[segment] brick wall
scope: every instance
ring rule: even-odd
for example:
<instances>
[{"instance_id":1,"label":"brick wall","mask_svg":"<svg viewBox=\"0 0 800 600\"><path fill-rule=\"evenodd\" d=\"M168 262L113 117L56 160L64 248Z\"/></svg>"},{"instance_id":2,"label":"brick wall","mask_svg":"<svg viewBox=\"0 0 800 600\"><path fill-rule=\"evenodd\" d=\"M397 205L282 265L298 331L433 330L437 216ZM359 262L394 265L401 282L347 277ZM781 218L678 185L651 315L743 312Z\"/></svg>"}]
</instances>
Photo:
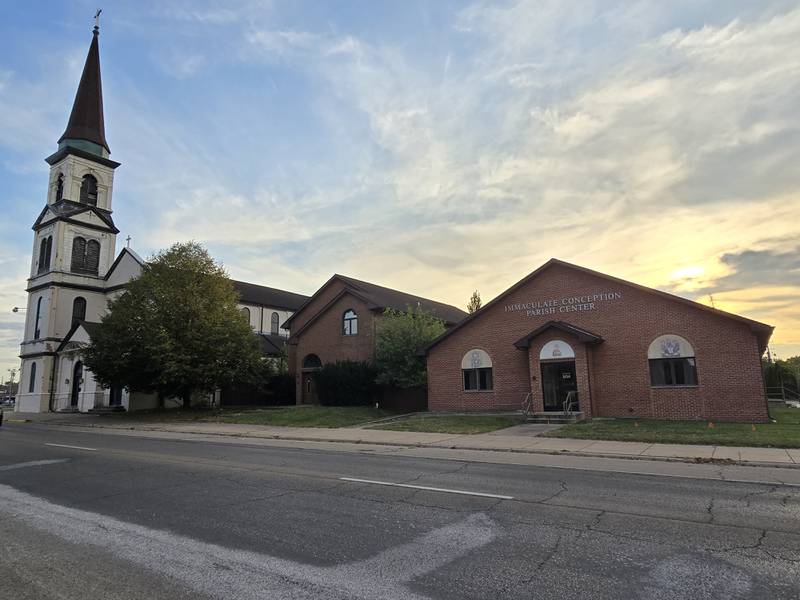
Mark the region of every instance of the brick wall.
<instances>
[{"instance_id":1,"label":"brick wall","mask_svg":"<svg viewBox=\"0 0 800 600\"><path fill-rule=\"evenodd\" d=\"M301 371L304 358L310 354L316 354L321 360L323 365L340 360L366 361L373 357L375 344L375 323L377 316L359 299L347 293L332 304L290 342L290 372L295 374L298 403L302 397L302 384ZM344 312L349 309L355 310L358 318L358 335L348 336L342 334L342 319ZM310 319L304 315L304 324ZM326 304L319 302L320 308ZM295 329L293 321L291 329Z\"/></svg>"},{"instance_id":2,"label":"brick wall","mask_svg":"<svg viewBox=\"0 0 800 600\"><path fill-rule=\"evenodd\" d=\"M428 358L429 406L431 410L517 410L528 392L532 391L537 402L541 403L541 375L538 359L540 347L549 339L557 338L566 340L575 350L581 409L595 416L765 422L768 418L757 339L748 324L559 264L555 264L456 331L430 351ZM650 385L647 351L651 341L663 334L681 335L692 344L696 357L698 386L678 388L657 388ZM464 354L474 348L486 350L493 362L494 390L482 392L464 391L460 363ZM529 351L516 349L512 343L550 320L561 320L603 337L603 343L587 347L561 332L548 332L533 340ZM560 311L562 298L620 292L622 298L595 301L592 309ZM545 307L544 312L555 310L553 314L527 314L526 310L507 311L505 306L557 299L554 307Z\"/></svg>"}]
</instances>

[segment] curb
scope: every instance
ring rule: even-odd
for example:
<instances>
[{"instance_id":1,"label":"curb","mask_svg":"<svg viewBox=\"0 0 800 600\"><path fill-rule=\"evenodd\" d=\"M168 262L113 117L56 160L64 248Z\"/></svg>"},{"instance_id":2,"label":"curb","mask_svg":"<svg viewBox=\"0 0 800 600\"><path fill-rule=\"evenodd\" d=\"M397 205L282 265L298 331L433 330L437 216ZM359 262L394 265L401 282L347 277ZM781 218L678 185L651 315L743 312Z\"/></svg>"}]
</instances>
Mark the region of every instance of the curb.
<instances>
[{"instance_id":1,"label":"curb","mask_svg":"<svg viewBox=\"0 0 800 600\"><path fill-rule=\"evenodd\" d=\"M407 443L358 440L348 440L328 438L317 438L298 436L266 435L261 436L243 435L239 433L210 432L202 431L177 431L161 428L114 427L93 424L87 425L59 424L58 427L85 427L123 431L160 432L190 435L207 435L245 439L253 439L291 441L358 444L406 448L417 448L487 452L496 452L596 458L669 462L723 466L740 466L756 468L770 468L799 469L800 464L778 463L772 462L738 461L731 459L710 459L702 457L670 457L576 452L567 450L550 450L495 448L473 448L459 445L441 446L424 443Z\"/></svg>"}]
</instances>

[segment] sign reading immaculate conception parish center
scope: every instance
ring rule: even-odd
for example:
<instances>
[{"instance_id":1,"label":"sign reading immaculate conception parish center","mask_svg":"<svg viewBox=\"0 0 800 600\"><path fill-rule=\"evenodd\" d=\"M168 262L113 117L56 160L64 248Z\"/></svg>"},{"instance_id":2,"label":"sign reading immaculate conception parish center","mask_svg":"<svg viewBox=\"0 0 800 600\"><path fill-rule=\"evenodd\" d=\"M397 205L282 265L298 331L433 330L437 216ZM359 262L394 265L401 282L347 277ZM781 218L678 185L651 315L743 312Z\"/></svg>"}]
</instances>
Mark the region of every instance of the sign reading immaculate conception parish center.
<instances>
[{"instance_id":1,"label":"sign reading immaculate conception parish center","mask_svg":"<svg viewBox=\"0 0 800 600\"><path fill-rule=\"evenodd\" d=\"M600 292L584 295L526 302L509 304L505 306L505 312L519 312L524 311L527 316L552 315L550 314L595 310L598 304L622 299L622 292L615 291L611 292Z\"/></svg>"}]
</instances>

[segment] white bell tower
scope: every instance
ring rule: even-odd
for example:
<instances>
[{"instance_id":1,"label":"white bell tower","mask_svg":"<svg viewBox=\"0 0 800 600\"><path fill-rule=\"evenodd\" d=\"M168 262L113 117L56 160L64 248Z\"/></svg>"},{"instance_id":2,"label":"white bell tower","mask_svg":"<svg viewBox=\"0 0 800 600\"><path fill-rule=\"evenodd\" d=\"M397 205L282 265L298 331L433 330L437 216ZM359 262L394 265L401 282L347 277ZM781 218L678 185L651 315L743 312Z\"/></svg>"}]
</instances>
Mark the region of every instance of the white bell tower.
<instances>
[{"instance_id":1,"label":"white bell tower","mask_svg":"<svg viewBox=\"0 0 800 600\"><path fill-rule=\"evenodd\" d=\"M112 195L114 171L120 164L109 159L110 151L105 137L99 51L99 29L96 25L66 130L59 140L57 151L45 160L51 166L46 204L33 225L34 236L25 327L21 349L22 368L16 410L26 412L45 412L52 408L57 349L72 328L81 321L97 322L106 309L105 276L114 261L117 229L112 218Z\"/></svg>"}]
</instances>

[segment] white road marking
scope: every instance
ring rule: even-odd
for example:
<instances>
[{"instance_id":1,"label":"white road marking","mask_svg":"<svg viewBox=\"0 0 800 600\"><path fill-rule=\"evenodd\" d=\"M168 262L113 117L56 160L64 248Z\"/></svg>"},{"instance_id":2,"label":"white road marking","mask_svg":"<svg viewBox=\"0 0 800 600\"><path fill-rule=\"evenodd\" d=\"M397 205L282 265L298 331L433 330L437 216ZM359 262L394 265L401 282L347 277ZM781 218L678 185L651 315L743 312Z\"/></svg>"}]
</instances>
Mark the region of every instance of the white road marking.
<instances>
[{"instance_id":1,"label":"white road marking","mask_svg":"<svg viewBox=\"0 0 800 600\"><path fill-rule=\"evenodd\" d=\"M64 448L81 450L92 451L97 451L97 449L93 448L84 447L68 445L59 444L51 443L45 443L44 445L48 446Z\"/></svg>"},{"instance_id":2,"label":"white road marking","mask_svg":"<svg viewBox=\"0 0 800 600\"><path fill-rule=\"evenodd\" d=\"M412 580L431 572L493 541L500 529L488 516L478 512L458 522L443 526L407 543L387 549L370 558L334 566L317 566L259 553L228 548L169 532L129 523L103 515L58 505L0 483L0 514L6 514L29 526L46 532L70 543L97 547L115 557L129 561L153 572L172 578L201 594L216 598L235 598L239 600L312 600L322 598L329 600L418 600L423 597L406 587Z\"/></svg>"},{"instance_id":3,"label":"white road marking","mask_svg":"<svg viewBox=\"0 0 800 600\"><path fill-rule=\"evenodd\" d=\"M407 484L370 480L344 477L340 477L340 480L352 482L388 486L423 490L464 495L492 498L498 499L511 500L515 498L512 496L502 495L461 490L433 487Z\"/></svg>"},{"instance_id":4,"label":"white road marking","mask_svg":"<svg viewBox=\"0 0 800 600\"><path fill-rule=\"evenodd\" d=\"M52 459L50 460L46 460L30 461L26 462L0 466L0 471L5 471L18 469L39 466L68 462L69 459Z\"/></svg>"}]
</instances>

